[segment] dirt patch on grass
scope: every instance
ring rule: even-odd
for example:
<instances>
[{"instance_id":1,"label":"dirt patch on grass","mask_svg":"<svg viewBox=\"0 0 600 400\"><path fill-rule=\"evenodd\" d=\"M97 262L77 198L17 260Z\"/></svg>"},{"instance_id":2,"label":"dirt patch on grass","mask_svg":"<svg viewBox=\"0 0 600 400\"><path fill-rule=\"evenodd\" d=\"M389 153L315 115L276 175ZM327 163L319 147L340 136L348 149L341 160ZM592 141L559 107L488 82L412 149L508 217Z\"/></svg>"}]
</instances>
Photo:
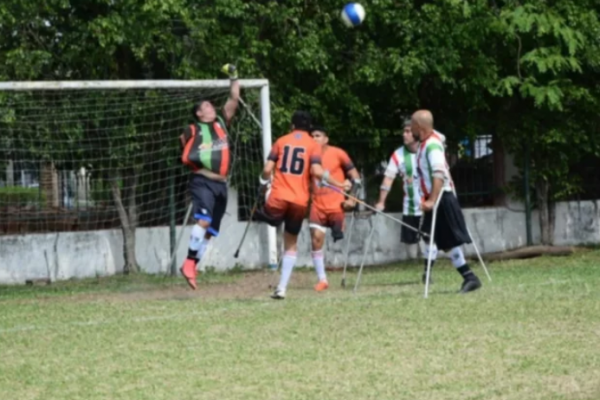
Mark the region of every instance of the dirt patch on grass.
<instances>
[{"instance_id":1,"label":"dirt patch on grass","mask_svg":"<svg viewBox=\"0 0 600 400\"><path fill-rule=\"evenodd\" d=\"M167 284L159 285L148 283L134 283L115 288L105 287L99 287L88 292L53 295L43 293L32 298L18 298L7 300L13 303L80 301L142 301L165 300L185 300L198 298L210 299L249 300L247 299L267 298L273 291L279 280L279 273L268 271L251 271L232 276L229 282L218 281L211 277L198 276L198 290L193 290L187 285L182 277ZM314 272L310 273L306 271L295 271L290 282L289 290L312 291L316 280Z\"/></svg>"},{"instance_id":2,"label":"dirt patch on grass","mask_svg":"<svg viewBox=\"0 0 600 400\"><path fill-rule=\"evenodd\" d=\"M201 279L199 279L197 290L193 290L186 285L181 277L182 284L177 286L166 288L141 291L137 291L129 293L112 293L108 297L114 299L137 300L184 300L196 298L217 299L243 300L268 297L274 289L279 280L279 273L275 273L268 271L242 273L235 281L227 283L217 283L205 282ZM293 274L290 284L290 289L312 290L313 286L316 282L314 274L303 272L298 272Z\"/></svg>"}]
</instances>

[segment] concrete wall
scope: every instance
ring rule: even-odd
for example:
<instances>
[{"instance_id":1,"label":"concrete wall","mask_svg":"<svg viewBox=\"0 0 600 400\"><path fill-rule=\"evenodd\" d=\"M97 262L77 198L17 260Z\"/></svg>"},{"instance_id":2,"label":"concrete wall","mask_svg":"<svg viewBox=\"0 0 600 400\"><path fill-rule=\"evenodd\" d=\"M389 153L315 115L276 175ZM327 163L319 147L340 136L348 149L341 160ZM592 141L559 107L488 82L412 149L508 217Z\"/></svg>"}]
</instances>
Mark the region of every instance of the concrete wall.
<instances>
[{"instance_id":1,"label":"concrete wall","mask_svg":"<svg viewBox=\"0 0 600 400\"><path fill-rule=\"evenodd\" d=\"M123 271L124 264L122 235L120 230L106 230L102 231L76 232L6 236L0 236L0 284L15 284L24 283L26 279L45 279L49 277L54 280L111 275ZM238 260L233 257L247 223L237 221L237 196L233 192L228 203L227 213L222 222L221 235L212 241L201 264L202 268L210 266L222 271L233 267L238 263L247 268L257 268L268 262L267 231L266 226L253 224L248 233ZM136 232L136 255L138 263L146 273L164 273L169 270L170 246L169 227L158 227L156 228L139 228ZM186 227L177 251L177 260L178 266L186 256L191 227ZM182 226L177 226L178 236Z\"/></svg>"},{"instance_id":2,"label":"concrete wall","mask_svg":"<svg viewBox=\"0 0 600 400\"><path fill-rule=\"evenodd\" d=\"M0 237L0 284L22 284L27 279L40 279L44 278L61 279L92 277L99 275L110 275L123 270L122 237L118 230ZM201 264L201 269L210 266L220 270L232 268L238 263L247 268L258 268L266 265L268 260L267 231L264 225L253 224L238 259L232 258L246 224L237 221L235 196L231 196L232 200L228 206L228 215L224 218L221 235L211 243ZM482 253L501 251L526 245L525 216L521 205L519 209L481 208L464 210L467 224ZM360 265L371 227L375 226L372 239L372 248L367 252L366 265L385 263L406 259L408 255L406 247L399 242L400 226L393 221L382 216L375 216L370 219L356 219L349 248L349 266ZM600 201L566 202L557 204L555 239L556 245L570 245L600 243ZM167 227L138 229L136 251L138 262L145 272L162 274L168 270L169 250L169 231ZM346 240L333 244L328 232L325 257L327 266L343 266ZM299 251L298 266L311 266L309 227L305 224L299 238ZM178 267L186 255L190 228L187 227L177 252ZM537 213L533 212L533 240L539 243L540 233ZM467 252L473 254L473 246L467 246ZM351 225L351 217L347 216L347 227ZM400 214L392 214L397 218L401 218Z\"/></svg>"}]
</instances>

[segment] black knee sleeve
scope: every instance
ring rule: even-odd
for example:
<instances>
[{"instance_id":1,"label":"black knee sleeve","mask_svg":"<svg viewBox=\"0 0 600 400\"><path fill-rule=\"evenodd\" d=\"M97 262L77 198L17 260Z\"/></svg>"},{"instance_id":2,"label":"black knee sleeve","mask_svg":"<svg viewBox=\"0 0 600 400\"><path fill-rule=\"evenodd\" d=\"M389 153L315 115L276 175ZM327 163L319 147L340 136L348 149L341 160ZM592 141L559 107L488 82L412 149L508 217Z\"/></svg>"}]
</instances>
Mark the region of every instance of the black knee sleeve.
<instances>
[{"instance_id":1,"label":"black knee sleeve","mask_svg":"<svg viewBox=\"0 0 600 400\"><path fill-rule=\"evenodd\" d=\"M338 240L342 240L344 238L344 234L341 230L333 228L331 231L334 242L334 243L338 241Z\"/></svg>"}]
</instances>

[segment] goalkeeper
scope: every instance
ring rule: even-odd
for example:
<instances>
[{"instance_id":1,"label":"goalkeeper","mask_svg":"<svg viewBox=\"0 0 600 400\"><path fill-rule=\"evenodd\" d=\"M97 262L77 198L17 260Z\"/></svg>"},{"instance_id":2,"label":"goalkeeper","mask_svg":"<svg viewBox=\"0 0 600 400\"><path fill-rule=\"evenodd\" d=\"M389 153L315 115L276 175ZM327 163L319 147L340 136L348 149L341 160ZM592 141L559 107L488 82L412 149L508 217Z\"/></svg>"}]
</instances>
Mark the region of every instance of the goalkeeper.
<instances>
[{"instance_id":1,"label":"goalkeeper","mask_svg":"<svg viewBox=\"0 0 600 400\"><path fill-rule=\"evenodd\" d=\"M230 77L230 93L220 116L211 101L207 98L200 98L193 104L192 113L195 122L189 125L180 137L181 144L183 148L182 162L190 168L192 172L190 176L189 185L193 206L193 216L197 222L192 229L187 257L180 270L190 287L195 290L197 286L196 279L197 272L196 267L205 252L211 237L218 236L220 225L226 209L227 201L227 177L230 166L230 152L227 129L238 108L240 89L236 67L231 64L225 64L221 70Z\"/></svg>"},{"instance_id":2,"label":"goalkeeper","mask_svg":"<svg viewBox=\"0 0 600 400\"><path fill-rule=\"evenodd\" d=\"M313 181L312 190L312 201L309 218L312 248L312 256L319 282L313 287L317 291L323 291L329 287L324 266L323 247L327 228L331 229L334 242L343 239L343 233L345 226L345 216L344 211L352 210L356 205L354 200L348 199L342 194L325 187L320 187ZM313 126L311 134L312 138L322 147L322 166L324 170L329 171L331 177L342 182L346 177L350 179L352 186L351 193L354 197L362 184L357 170L346 152L340 148L329 145L329 135L323 127Z\"/></svg>"}]
</instances>

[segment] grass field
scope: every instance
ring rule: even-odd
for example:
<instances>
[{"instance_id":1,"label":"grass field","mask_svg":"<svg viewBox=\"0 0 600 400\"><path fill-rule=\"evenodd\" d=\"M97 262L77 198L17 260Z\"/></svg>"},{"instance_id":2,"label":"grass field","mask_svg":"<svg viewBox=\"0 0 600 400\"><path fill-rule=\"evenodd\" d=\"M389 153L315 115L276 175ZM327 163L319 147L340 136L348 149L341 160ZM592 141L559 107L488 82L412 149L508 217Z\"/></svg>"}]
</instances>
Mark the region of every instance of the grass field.
<instances>
[{"instance_id":1,"label":"grass field","mask_svg":"<svg viewBox=\"0 0 600 400\"><path fill-rule=\"evenodd\" d=\"M190 292L180 279L140 276L69 282L43 287L0 287L0 399L132 399L174 400L197 399L481 399L489 400L512 399L600 399L600 250L582 250L567 258L545 258L489 264L494 282L485 281L481 291L466 295L456 294L461 279L446 261L434 270L435 283L426 301L420 281L421 266L417 264L367 270L357 295L340 287L341 273L330 273L331 290L318 294L313 292L314 274L310 271L295 273L286 301L270 300L268 287L277 277L267 272L204 276L199 292ZM357 271L350 271L348 284L352 285Z\"/></svg>"}]
</instances>

